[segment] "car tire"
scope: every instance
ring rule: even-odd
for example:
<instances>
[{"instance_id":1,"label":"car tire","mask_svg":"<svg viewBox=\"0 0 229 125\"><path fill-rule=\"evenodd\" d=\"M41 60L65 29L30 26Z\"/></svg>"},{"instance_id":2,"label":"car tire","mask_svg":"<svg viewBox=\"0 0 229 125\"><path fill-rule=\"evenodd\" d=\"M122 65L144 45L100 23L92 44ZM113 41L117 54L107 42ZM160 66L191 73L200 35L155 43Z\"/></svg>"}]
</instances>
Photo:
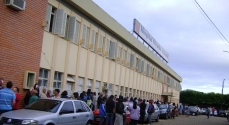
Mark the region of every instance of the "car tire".
<instances>
[{"instance_id":1,"label":"car tire","mask_svg":"<svg viewBox=\"0 0 229 125\"><path fill-rule=\"evenodd\" d=\"M92 125L94 124L90 121L89 121L85 124L88 125Z\"/></svg>"},{"instance_id":2,"label":"car tire","mask_svg":"<svg viewBox=\"0 0 229 125\"><path fill-rule=\"evenodd\" d=\"M192 115L195 116L197 114L193 112Z\"/></svg>"},{"instance_id":3,"label":"car tire","mask_svg":"<svg viewBox=\"0 0 229 125\"><path fill-rule=\"evenodd\" d=\"M154 121L159 122L159 116L156 117L158 118Z\"/></svg>"}]
</instances>

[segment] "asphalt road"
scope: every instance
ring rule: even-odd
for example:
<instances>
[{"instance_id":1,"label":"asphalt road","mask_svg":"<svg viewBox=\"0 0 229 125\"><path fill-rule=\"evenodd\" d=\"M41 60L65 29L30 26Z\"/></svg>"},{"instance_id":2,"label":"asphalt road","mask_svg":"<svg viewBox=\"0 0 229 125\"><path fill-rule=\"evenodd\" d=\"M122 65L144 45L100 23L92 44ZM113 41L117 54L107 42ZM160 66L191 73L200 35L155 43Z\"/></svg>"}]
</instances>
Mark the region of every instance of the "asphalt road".
<instances>
[{"instance_id":1,"label":"asphalt road","mask_svg":"<svg viewBox=\"0 0 229 125\"><path fill-rule=\"evenodd\" d=\"M220 117L210 116L209 120L208 118L207 120L207 116L203 115L195 116L191 116L187 117L184 115L180 115L177 117L174 118L176 119L170 119L164 120L166 119L160 119L160 121L158 122L153 122L153 125L229 125L229 123L226 119L225 117Z\"/></svg>"}]
</instances>

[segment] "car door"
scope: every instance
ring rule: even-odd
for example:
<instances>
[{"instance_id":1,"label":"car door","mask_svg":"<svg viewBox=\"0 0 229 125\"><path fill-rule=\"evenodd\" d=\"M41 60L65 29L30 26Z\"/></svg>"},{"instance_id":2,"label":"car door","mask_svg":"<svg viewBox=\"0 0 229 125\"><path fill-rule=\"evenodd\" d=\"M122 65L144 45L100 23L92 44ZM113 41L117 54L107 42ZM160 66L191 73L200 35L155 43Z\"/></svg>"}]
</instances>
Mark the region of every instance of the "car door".
<instances>
[{"instance_id":1,"label":"car door","mask_svg":"<svg viewBox=\"0 0 229 125\"><path fill-rule=\"evenodd\" d=\"M76 125L86 125L87 121L88 121L89 115L85 109L80 101L74 101L75 111L76 111L75 114L76 118L76 122L74 122L78 124Z\"/></svg>"},{"instance_id":2,"label":"car door","mask_svg":"<svg viewBox=\"0 0 229 125\"><path fill-rule=\"evenodd\" d=\"M74 115L74 109L72 101L67 101L66 103L65 101L61 108L59 112L58 123L58 124L63 125L73 125L75 124L74 121L76 119Z\"/></svg>"},{"instance_id":3,"label":"car door","mask_svg":"<svg viewBox=\"0 0 229 125\"><path fill-rule=\"evenodd\" d=\"M154 105L154 109L155 111L152 115L152 119L157 119L157 118L159 115L160 110L159 109L157 105L156 104L152 104Z\"/></svg>"}]
</instances>

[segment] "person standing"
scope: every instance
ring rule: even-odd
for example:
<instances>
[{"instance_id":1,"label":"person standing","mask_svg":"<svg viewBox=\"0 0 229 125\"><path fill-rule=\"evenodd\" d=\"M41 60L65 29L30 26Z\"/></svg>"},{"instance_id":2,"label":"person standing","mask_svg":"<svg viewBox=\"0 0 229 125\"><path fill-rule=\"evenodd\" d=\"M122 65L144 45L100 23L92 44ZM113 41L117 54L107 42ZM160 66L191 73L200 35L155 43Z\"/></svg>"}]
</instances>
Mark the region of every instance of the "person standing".
<instances>
[{"instance_id":1,"label":"person standing","mask_svg":"<svg viewBox=\"0 0 229 125\"><path fill-rule=\"evenodd\" d=\"M51 90L48 90L46 96L48 97L46 98L51 98Z\"/></svg>"},{"instance_id":2,"label":"person standing","mask_svg":"<svg viewBox=\"0 0 229 125\"><path fill-rule=\"evenodd\" d=\"M40 97L40 92L39 85L36 83L34 86L34 90L36 90L36 94L39 99Z\"/></svg>"},{"instance_id":3,"label":"person standing","mask_svg":"<svg viewBox=\"0 0 229 125\"><path fill-rule=\"evenodd\" d=\"M98 93L99 95L98 99L97 100L97 108L99 108L102 101L102 98L103 94L102 93Z\"/></svg>"},{"instance_id":4,"label":"person standing","mask_svg":"<svg viewBox=\"0 0 229 125\"><path fill-rule=\"evenodd\" d=\"M7 83L6 88L0 90L0 115L3 113L7 112L12 110L12 106L14 105L16 101L15 102L16 97L15 94L11 89L13 85L14 84L10 81L8 82Z\"/></svg>"},{"instance_id":5,"label":"person standing","mask_svg":"<svg viewBox=\"0 0 229 125\"><path fill-rule=\"evenodd\" d=\"M107 101L105 105L106 109L106 125L109 125L107 124L113 125L113 111L115 107L115 102L113 101L114 97L112 94Z\"/></svg>"},{"instance_id":6,"label":"person standing","mask_svg":"<svg viewBox=\"0 0 229 125\"><path fill-rule=\"evenodd\" d=\"M99 107L101 108L99 108L100 114L100 121L99 125L102 125L105 119L106 114L105 107L106 97L104 97L103 96L102 101ZM111 125L112 125L112 124L111 123Z\"/></svg>"},{"instance_id":7,"label":"person standing","mask_svg":"<svg viewBox=\"0 0 229 125\"><path fill-rule=\"evenodd\" d=\"M68 98L67 94L68 96L68 94L66 90L61 93L61 98Z\"/></svg>"},{"instance_id":8,"label":"person standing","mask_svg":"<svg viewBox=\"0 0 229 125\"><path fill-rule=\"evenodd\" d=\"M18 105L20 100L19 88L18 87L14 87L13 90L15 94L16 98L15 103L13 107L13 110L17 110L18 109Z\"/></svg>"},{"instance_id":9,"label":"person standing","mask_svg":"<svg viewBox=\"0 0 229 125\"><path fill-rule=\"evenodd\" d=\"M32 90L31 93L31 97L29 101L29 104L31 104L37 100L38 98L37 94L37 90Z\"/></svg>"},{"instance_id":10,"label":"person standing","mask_svg":"<svg viewBox=\"0 0 229 125\"><path fill-rule=\"evenodd\" d=\"M44 86L43 89L40 95L40 98L47 98L46 91L47 90Z\"/></svg>"},{"instance_id":11,"label":"person standing","mask_svg":"<svg viewBox=\"0 0 229 125\"><path fill-rule=\"evenodd\" d=\"M142 124L144 124L144 120L146 108L145 99L144 99L142 103L140 105L140 124L144 125Z\"/></svg>"},{"instance_id":12,"label":"person standing","mask_svg":"<svg viewBox=\"0 0 229 125\"><path fill-rule=\"evenodd\" d=\"M211 110L208 106L207 111L207 119L209 119L210 114Z\"/></svg>"},{"instance_id":13,"label":"person standing","mask_svg":"<svg viewBox=\"0 0 229 125\"><path fill-rule=\"evenodd\" d=\"M59 89L55 89L54 91L54 95L53 98L60 98L60 95L59 97L60 90Z\"/></svg>"},{"instance_id":14,"label":"person standing","mask_svg":"<svg viewBox=\"0 0 229 125\"><path fill-rule=\"evenodd\" d=\"M24 98L24 102L25 106L29 105L29 101L31 97L31 91L34 89L32 88L28 91L30 92L27 92Z\"/></svg>"},{"instance_id":15,"label":"person standing","mask_svg":"<svg viewBox=\"0 0 229 125\"><path fill-rule=\"evenodd\" d=\"M116 115L115 121L114 125L123 125L123 113L125 113L124 108L123 100L123 96L120 95L117 103L116 104L116 109L115 107Z\"/></svg>"},{"instance_id":16,"label":"person standing","mask_svg":"<svg viewBox=\"0 0 229 125\"><path fill-rule=\"evenodd\" d=\"M151 125L152 123L151 119L152 121L151 117L154 112L154 104L153 100L150 100L149 102L149 106L147 111L148 115L149 124Z\"/></svg>"},{"instance_id":17,"label":"person standing","mask_svg":"<svg viewBox=\"0 0 229 125\"><path fill-rule=\"evenodd\" d=\"M130 112L130 121L131 119L130 125L137 125L137 123L139 119L140 108L141 107L137 106L137 102L133 102L133 106L128 107L128 109Z\"/></svg>"}]
</instances>

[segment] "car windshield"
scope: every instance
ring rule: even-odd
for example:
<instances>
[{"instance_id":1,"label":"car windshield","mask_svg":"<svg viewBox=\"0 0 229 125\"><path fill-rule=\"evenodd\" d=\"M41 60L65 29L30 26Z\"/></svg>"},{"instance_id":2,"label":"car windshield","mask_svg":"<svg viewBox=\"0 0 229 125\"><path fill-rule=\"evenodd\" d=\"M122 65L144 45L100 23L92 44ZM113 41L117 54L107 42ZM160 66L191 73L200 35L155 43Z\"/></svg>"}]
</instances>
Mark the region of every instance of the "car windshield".
<instances>
[{"instance_id":1,"label":"car windshield","mask_svg":"<svg viewBox=\"0 0 229 125\"><path fill-rule=\"evenodd\" d=\"M63 101L53 100L44 99L40 99L38 100L32 104L26 107L25 109L35 110L49 112L56 113L58 109L62 102Z\"/></svg>"},{"instance_id":2,"label":"car windshield","mask_svg":"<svg viewBox=\"0 0 229 125\"><path fill-rule=\"evenodd\" d=\"M167 109L167 105L159 105L159 108L162 109Z\"/></svg>"}]
</instances>

